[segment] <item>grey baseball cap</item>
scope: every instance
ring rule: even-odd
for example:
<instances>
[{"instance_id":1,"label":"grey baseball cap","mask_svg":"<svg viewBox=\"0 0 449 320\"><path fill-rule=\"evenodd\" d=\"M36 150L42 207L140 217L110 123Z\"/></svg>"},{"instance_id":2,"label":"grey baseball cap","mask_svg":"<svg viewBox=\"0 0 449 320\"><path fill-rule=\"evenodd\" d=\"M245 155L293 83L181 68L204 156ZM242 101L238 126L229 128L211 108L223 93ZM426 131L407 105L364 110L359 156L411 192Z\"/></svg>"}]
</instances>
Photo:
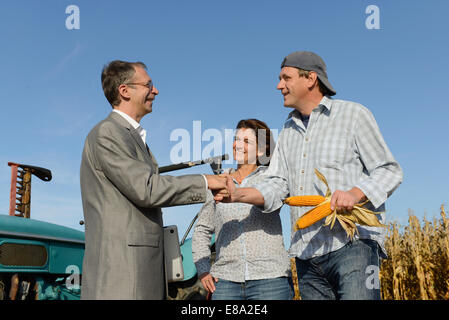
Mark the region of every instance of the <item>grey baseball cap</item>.
<instances>
[{"instance_id":1,"label":"grey baseball cap","mask_svg":"<svg viewBox=\"0 0 449 320\"><path fill-rule=\"evenodd\" d=\"M320 56L312 52L302 51L297 51L292 53L285 57L281 65L281 68L286 67L293 67L302 69L308 71L312 71L316 72L319 79L322 83L328 90L330 96L335 95L336 92L331 85L327 77L326 69L326 65Z\"/></svg>"}]
</instances>

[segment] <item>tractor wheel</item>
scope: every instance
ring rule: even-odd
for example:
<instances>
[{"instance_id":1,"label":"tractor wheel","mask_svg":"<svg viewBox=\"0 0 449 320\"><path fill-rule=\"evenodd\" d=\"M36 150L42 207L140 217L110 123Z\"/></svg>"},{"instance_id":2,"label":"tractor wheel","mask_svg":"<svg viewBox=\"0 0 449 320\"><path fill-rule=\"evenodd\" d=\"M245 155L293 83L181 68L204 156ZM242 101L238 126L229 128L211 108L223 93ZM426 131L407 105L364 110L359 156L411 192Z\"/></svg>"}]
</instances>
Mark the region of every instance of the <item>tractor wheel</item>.
<instances>
[{"instance_id":1,"label":"tractor wheel","mask_svg":"<svg viewBox=\"0 0 449 320\"><path fill-rule=\"evenodd\" d=\"M207 294L207 292L199 280L197 280L195 284L193 286L186 288L181 289L181 294L183 295L182 300L206 300Z\"/></svg>"},{"instance_id":2,"label":"tractor wheel","mask_svg":"<svg viewBox=\"0 0 449 320\"><path fill-rule=\"evenodd\" d=\"M167 300L206 300L207 296L207 291L203 286L197 275L195 277L189 280L180 282L170 283L168 286L168 291ZM215 261L216 255L215 248L215 244L213 244L211 248L211 255L210 260L211 266Z\"/></svg>"},{"instance_id":3,"label":"tractor wheel","mask_svg":"<svg viewBox=\"0 0 449 320\"><path fill-rule=\"evenodd\" d=\"M5 298L5 286L3 282L3 281L0 280L0 300L4 300Z\"/></svg>"},{"instance_id":4,"label":"tractor wheel","mask_svg":"<svg viewBox=\"0 0 449 320\"><path fill-rule=\"evenodd\" d=\"M205 300L208 292L204 288L201 283L196 276L194 278L185 282L181 282L169 284L169 289L168 300Z\"/></svg>"}]
</instances>

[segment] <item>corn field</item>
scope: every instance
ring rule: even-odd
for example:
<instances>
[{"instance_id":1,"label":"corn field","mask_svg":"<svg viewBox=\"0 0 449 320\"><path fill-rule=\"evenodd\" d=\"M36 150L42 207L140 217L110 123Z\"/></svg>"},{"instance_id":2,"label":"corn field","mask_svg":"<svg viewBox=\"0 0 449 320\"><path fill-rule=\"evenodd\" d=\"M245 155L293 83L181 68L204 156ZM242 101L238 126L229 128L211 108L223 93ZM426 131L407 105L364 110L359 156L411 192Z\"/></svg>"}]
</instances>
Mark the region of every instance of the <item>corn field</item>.
<instances>
[{"instance_id":1,"label":"corn field","mask_svg":"<svg viewBox=\"0 0 449 320\"><path fill-rule=\"evenodd\" d=\"M388 224L388 234L385 245L388 255L388 259L383 260L380 271L381 289L381 295L383 300L434 300L449 299L449 219L446 215L445 209L441 205L440 212L441 218L435 218L430 222L424 217L422 222L411 212L409 212L408 226L403 227L394 222ZM295 300L300 300L300 295L297 284L295 263L292 262L293 281L295 285Z\"/></svg>"}]
</instances>

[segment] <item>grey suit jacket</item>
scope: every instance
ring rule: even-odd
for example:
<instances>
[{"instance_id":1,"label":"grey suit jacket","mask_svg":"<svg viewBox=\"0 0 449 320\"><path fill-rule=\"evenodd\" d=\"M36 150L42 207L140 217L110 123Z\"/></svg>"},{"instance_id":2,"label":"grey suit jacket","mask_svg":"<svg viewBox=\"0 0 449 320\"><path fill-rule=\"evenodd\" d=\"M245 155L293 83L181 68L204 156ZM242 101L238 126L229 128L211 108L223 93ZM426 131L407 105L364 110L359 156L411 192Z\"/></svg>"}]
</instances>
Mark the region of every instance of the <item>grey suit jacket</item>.
<instances>
[{"instance_id":1,"label":"grey suit jacket","mask_svg":"<svg viewBox=\"0 0 449 320\"><path fill-rule=\"evenodd\" d=\"M163 227L161 207L200 203L206 200L206 190L204 178L200 175L189 175L177 177L159 175L157 162L144 144L137 131L119 114L112 112L108 117L93 128L86 139L82 157L80 177L85 226L86 247L83 264L81 298L86 299L165 299L165 279L163 251Z\"/></svg>"}]
</instances>

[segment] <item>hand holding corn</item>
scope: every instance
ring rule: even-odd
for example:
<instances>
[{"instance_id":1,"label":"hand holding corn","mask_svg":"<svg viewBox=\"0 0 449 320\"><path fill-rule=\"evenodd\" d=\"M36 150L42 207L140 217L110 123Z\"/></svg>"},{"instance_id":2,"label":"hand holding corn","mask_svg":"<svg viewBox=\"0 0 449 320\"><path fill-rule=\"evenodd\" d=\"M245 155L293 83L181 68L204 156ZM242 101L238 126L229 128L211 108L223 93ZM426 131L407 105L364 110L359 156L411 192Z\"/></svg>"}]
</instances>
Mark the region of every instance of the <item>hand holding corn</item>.
<instances>
[{"instance_id":1,"label":"hand holding corn","mask_svg":"<svg viewBox=\"0 0 449 320\"><path fill-rule=\"evenodd\" d=\"M385 226L380 224L376 216L379 212L374 212L363 207L368 201L362 191L358 188L354 188L347 192L338 190L332 195L329 188L327 181L323 175L315 168L315 173L321 181L325 183L327 191L325 196L315 195L297 196L289 197L283 202L291 206L316 206L302 215L297 221L295 225L295 230L306 228L312 225L318 221L326 217L325 226L330 224L332 229L336 219L337 219L346 232L349 238L353 238L355 232L358 232L355 223L370 226ZM365 200L362 204L357 202Z\"/></svg>"},{"instance_id":2,"label":"hand holding corn","mask_svg":"<svg viewBox=\"0 0 449 320\"><path fill-rule=\"evenodd\" d=\"M366 200L366 196L361 190L355 187L348 191L336 190L332 195L330 203L330 207L332 211L336 209L337 211L352 210L355 204L362 202Z\"/></svg>"}]
</instances>

